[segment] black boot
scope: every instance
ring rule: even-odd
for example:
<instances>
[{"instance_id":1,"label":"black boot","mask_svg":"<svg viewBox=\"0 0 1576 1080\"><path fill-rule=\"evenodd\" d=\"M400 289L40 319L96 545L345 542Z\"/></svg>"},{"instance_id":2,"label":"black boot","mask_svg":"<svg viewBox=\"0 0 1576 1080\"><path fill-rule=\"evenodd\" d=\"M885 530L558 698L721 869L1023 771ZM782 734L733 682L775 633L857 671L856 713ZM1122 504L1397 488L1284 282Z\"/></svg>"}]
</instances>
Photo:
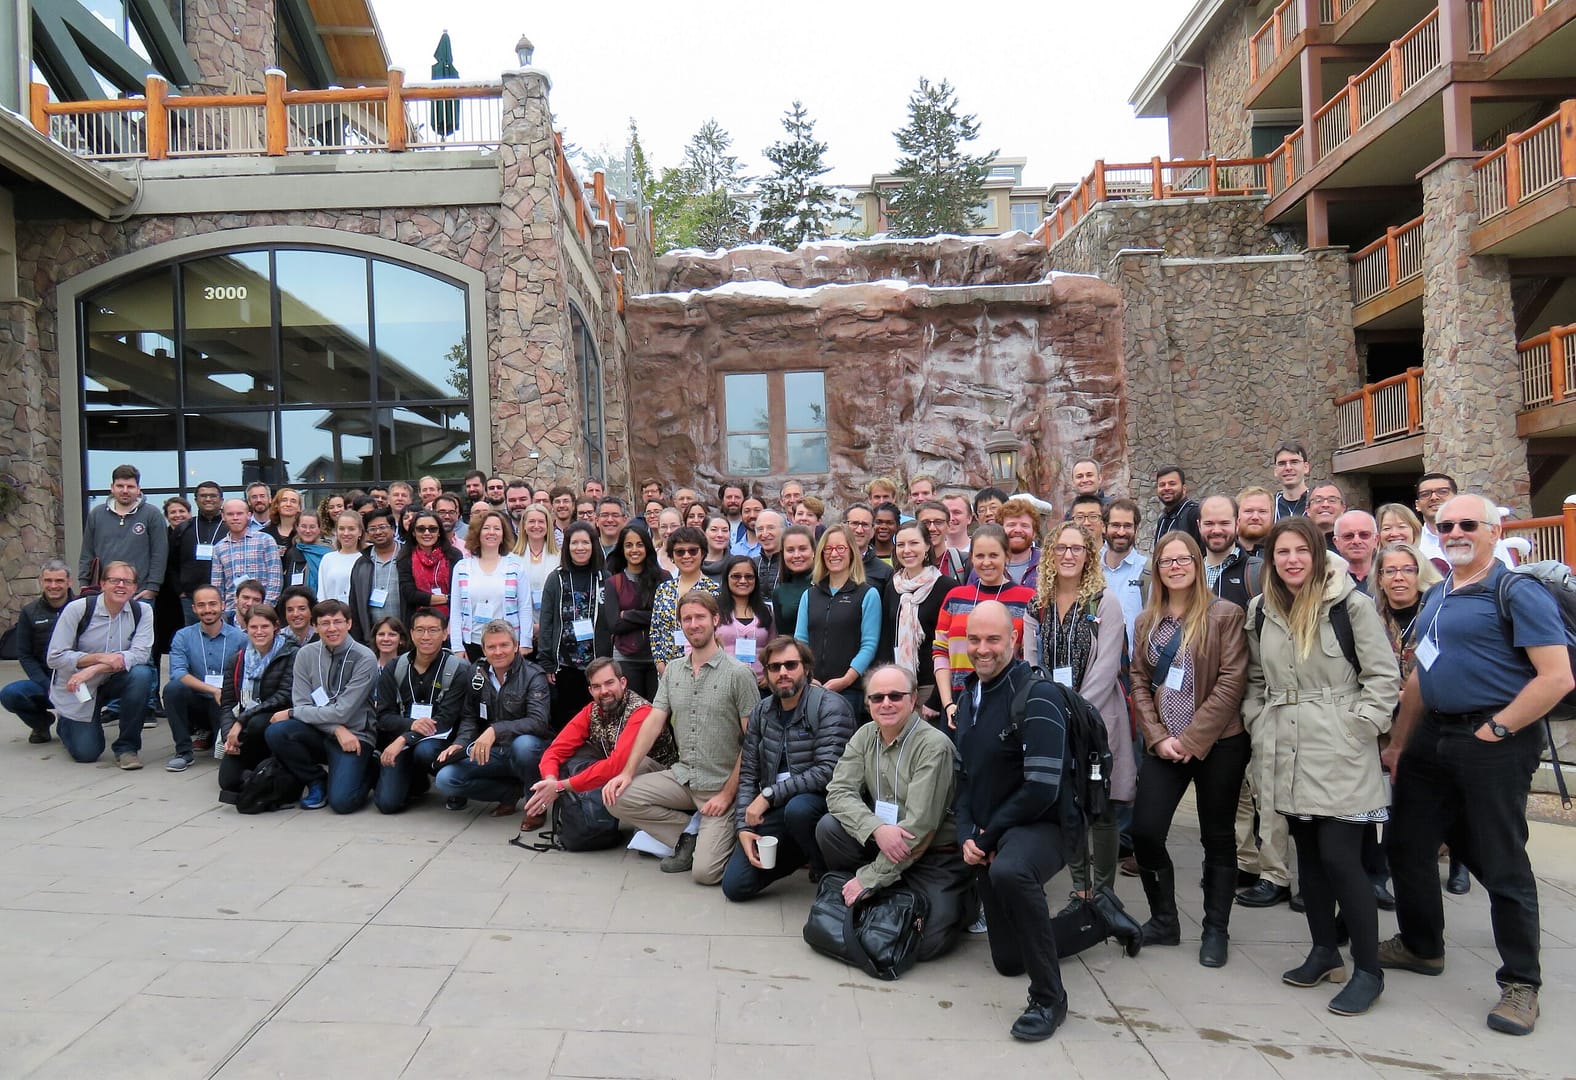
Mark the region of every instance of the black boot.
<instances>
[{"instance_id":1,"label":"black boot","mask_svg":"<svg viewBox=\"0 0 1576 1080\"><path fill-rule=\"evenodd\" d=\"M1337 949L1315 946L1300 966L1283 973L1282 980L1286 984L1302 988L1314 987L1325 980L1337 984L1346 982L1347 974L1342 956Z\"/></svg>"},{"instance_id":2,"label":"black boot","mask_svg":"<svg viewBox=\"0 0 1576 1080\"><path fill-rule=\"evenodd\" d=\"M1449 861L1449 869L1446 890L1455 895L1464 895L1470 892L1471 886L1471 877L1466 867L1452 855Z\"/></svg>"},{"instance_id":3,"label":"black boot","mask_svg":"<svg viewBox=\"0 0 1576 1080\"><path fill-rule=\"evenodd\" d=\"M1216 968L1225 966L1227 962L1228 922L1235 894L1235 867L1206 866L1204 870L1205 886L1203 897L1204 916L1199 961L1202 966Z\"/></svg>"},{"instance_id":4,"label":"black boot","mask_svg":"<svg viewBox=\"0 0 1576 1080\"><path fill-rule=\"evenodd\" d=\"M1150 918L1142 926L1142 946L1156 945L1175 946L1180 944L1180 929L1174 891L1174 869L1148 870L1140 867L1140 879L1144 889L1150 910Z\"/></svg>"},{"instance_id":5,"label":"black boot","mask_svg":"<svg viewBox=\"0 0 1576 1080\"><path fill-rule=\"evenodd\" d=\"M1329 1011L1338 1015L1351 1016L1360 1015L1368 1011L1381 994L1384 987L1384 977L1382 972L1370 972L1355 968L1351 980L1343 990L1332 999L1328 1006Z\"/></svg>"},{"instance_id":6,"label":"black boot","mask_svg":"<svg viewBox=\"0 0 1576 1080\"><path fill-rule=\"evenodd\" d=\"M1110 937L1114 937L1123 948L1128 957L1136 957L1140 952L1144 939L1143 929L1126 911L1119 899L1109 887L1102 887L1094 890L1089 902L1105 924Z\"/></svg>"}]
</instances>

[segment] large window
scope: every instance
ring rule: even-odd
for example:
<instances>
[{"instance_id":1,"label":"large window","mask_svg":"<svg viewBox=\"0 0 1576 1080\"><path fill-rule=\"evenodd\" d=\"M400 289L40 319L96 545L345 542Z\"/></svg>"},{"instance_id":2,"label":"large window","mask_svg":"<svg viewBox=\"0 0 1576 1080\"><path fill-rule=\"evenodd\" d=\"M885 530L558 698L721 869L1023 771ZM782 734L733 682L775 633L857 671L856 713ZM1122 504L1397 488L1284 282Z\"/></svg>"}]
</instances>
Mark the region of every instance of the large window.
<instances>
[{"instance_id":1,"label":"large window","mask_svg":"<svg viewBox=\"0 0 1576 1080\"><path fill-rule=\"evenodd\" d=\"M576 307L570 306L571 331L581 404L581 434L589 478L603 479L605 475L605 428L602 393L601 360L595 341L584 318Z\"/></svg>"},{"instance_id":2,"label":"large window","mask_svg":"<svg viewBox=\"0 0 1576 1080\"><path fill-rule=\"evenodd\" d=\"M1032 234L1040 225L1045 215L1041 205L1037 202L1012 202L1011 207L1011 223L1014 230L1021 231Z\"/></svg>"},{"instance_id":3,"label":"large window","mask_svg":"<svg viewBox=\"0 0 1576 1080\"><path fill-rule=\"evenodd\" d=\"M139 467L148 494L189 493L202 481L213 479L231 492L254 480L320 491L425 475L455 479L474 466L467 299L463 287L408 266L351 253L318 249L260 248L192 258L117 282L83 299L80 310L85 484L90 498L107 492L113 467L124 462Z\"/></svg>"},{"instance_id":4,"label":"large window","mask_svg":"<svg viewBox=\"0 0 1576 1080\"><path fill-rule=\"evenodd\" d=\"M739 373L723 375L726 471L731 475L760 475L774 473L812 474L828 472L827 432L824 373L816 371Z\"/></svg>"}]
</instances>

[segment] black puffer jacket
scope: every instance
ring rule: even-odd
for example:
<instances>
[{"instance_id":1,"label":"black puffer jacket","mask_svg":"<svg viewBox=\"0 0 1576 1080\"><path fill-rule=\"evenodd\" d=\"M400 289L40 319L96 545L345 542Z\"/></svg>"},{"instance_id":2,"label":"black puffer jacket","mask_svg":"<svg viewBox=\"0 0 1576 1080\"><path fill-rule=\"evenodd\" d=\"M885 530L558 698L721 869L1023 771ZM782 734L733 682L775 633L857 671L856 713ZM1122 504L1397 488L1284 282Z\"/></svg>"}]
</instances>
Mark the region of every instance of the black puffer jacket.
<instances>
[{"instance_id":1,"label":"black puffer jacket","mask_svg":"<svg viewBox=\"0 0 1576 1080\"><path fill-rule=\"evenodd\" d=\"M794 721L786 727L776 697L765 697L751 712L740 754L740 780L736 805L736 828L746 829L745 810L765 786L774 788L769 804L774 809L783 807L794 796L804 793L824 793L855 727L852 712L843 696L809 684ZM781 783L774 782L778 771L789 771L791 777Z\"/></svg>"},{"instance_id":2,"label":"black puffer jacket","mask_svg":"<svg viewBox=\"0 0 1576 1080\"><path fill-rule=\"evenodd\" d=\"M453 743L463 747L467 746L487 727L494 728L498 745L525 733L550 741L554 736L550 718L550 687L545 673L534 663L517 655L499 689L493 686L490 667L484 659L475 666L463 706L461 723ZM486 719L482 719L482 709L485 705Z\"/></svg>"},{"instance_id":3,"label":"black puffer jacket","mask_svg":"<svg viewBox=\"0 0 1576 1080\"><path fill-rule=\"evenodd\" d=\"M238 652L230 670L226 672L221 693L220 707L222 711L235 711L237 719L245 725L244 734L260 735L275 712L290 707L292 702L293 667L299 647L287 634L279 651L264 669L260 679L257 705L247 710L239 710L239 685L243 678L245 647ZM226 734L229 725L226 720Z\"/></svg>"}]
</instances>

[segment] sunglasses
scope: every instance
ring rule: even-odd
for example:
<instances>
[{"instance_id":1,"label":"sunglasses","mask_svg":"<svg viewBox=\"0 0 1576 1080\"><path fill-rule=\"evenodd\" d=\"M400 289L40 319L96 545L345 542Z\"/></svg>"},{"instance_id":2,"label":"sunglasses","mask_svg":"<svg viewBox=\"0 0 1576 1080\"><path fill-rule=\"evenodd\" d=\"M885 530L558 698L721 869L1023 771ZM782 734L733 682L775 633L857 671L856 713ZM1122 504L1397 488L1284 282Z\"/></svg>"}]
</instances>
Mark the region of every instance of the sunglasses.
<instances>
[{"instance_id":1,"label":"sunglasses","mask_svg":"<svg viewBox=\"0 0 1576 1080\"><path fill-rule=\"evenodd\" d=\"M765 667L767 671L773 674L786 671L791 672L799 670L802 666L801 660L786 660L784 661L767 663Z\"/></svg>"},{"instance_id":2,"label":"sunglasses","mask_svg":"<svg viewBox=\"0 0 1576 1080\"><path fill-rule=\"evenodd\" d=\"M694 547L677 547L673 549L672 555L676 558L698 556L702 554L701 549Z\"/></svg>"},{"instance_id":3,"label":"sunglasses","mask_svg":"<svg viewBox=\"0 0 1576 1080\"><path fill-rule=\"evenodd\" d=\"M413 531L417 533L436 533L440 531L439 527L435 525L418 525L414 527Z\"/></svg>"},{"instance_id":4,"label":"sunglasses","mask_svg":"<svg viewBox=\"0 0 1576 1080\"><path fill-rule=\"evenodd\" d=\"M1459 531L1464 534L1473 534L1477 532L1482 523L1476 520L1464 519L1459 521L1447 520L1438 521L1436 525L1437 531L1442 535L1455 531Z\"/></svg>"},{"instance_id":5,"label":"sunglasses","mask_svg":"<svg viewBox=\"0 0 1576 1080\"><path fill-rule=\"evenodd\" d=\"M898 703L909 697L909 692L903 691L890 691L888 692L878 692L866 694L864 699L871 705L879 704L885 702Z\"/></svg>"}]
</instances>

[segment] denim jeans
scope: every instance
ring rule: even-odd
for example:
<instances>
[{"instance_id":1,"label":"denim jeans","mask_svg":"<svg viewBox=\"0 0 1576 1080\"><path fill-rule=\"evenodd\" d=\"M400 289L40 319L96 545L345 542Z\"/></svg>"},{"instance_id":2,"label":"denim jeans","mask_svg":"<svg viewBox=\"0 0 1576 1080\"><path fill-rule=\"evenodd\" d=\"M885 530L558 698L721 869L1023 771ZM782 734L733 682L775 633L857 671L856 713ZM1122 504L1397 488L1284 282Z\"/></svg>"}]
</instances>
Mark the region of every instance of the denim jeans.
<instances>
[{"instance_id":1,"label":"denim jeans","mask_svg":"<svg viewBox=\"0 0 1576 1080\"><path fill-rule=\"evenodd\" d=\"M782 808L768 811L760 825L749 829L759 835L776 837L779 841L775 866L771 869L760 869L751 864L741 843L732 852L721 883L722 892L730 901L746 900L758 894L774 881L792 875L807 864L817 877L825 872L826 866L815 838L818 822L828 811L824 795L819 793L802 793L792 797Z\"/></svg>"},{"instance_id":2,"label":"denim jeans","mask_svg":"<svg viewBox=\"0 0 1576 1080\"><path fill-rule=\"evenodd\" d=\"M501 741L494 744L485 765L477 765L467 754L443 766L439 771L434 782L435 788L446 797L473 798L483 801L506 803L519 798L524 790L540 779L539 762L548 742L534 735L521 735L506 743Z\"/></svg>"},{"instance_id":3,"label":"denim jeans","mask_svg":"<svg viewBox=\"0 0 1576 1080\"><path fill-rule=\"evenodd\" d=\"M195 728L218 732L221 718L218 704L209 693L191 688L178 680L172 679L164 686L164 704L176 754L188 756L192 754L192 732Z\"/></svg>"},{"instance_id":4,"label":"denim jeans","mask_svg":"<svg viewBox=\"0 0 1576 1080\"><path fill-rule=\"evenodd\" d=\"M73 760L80 762L93 762L103 755L106 739L98 716L108 705L118 705L118 736L113 742L112 751L116 754L141 752L142 726L148 699L156 678L155 671L150 665L136 665L128 670L114 673L102 682L97 689L94 713L90 720L79 722L58 717L56 725L58 735Z\"/></svg>"},{"instance_id":5,"label":"denim jeans","mask_svg":"<svg viewBox=\"0 0 1576 1080\"><path fill-rule=\"evenodd\" d=\"M1385 840L1397 905L1396 914L1402 940L1415 954L1430 959L1444 956L1444 915L1437 864L1438 846L1448 838L1452 853L1480 880L1489 896L1492 928L1502 963L1496 974L1498 982L1541 985L1539 908L1536 882L1526 850L1528 835L1525 804L1543 744L1542 725L1526 728L1499 742L1477 740L1468 721L1443 719L1430 712L1420 722L1399 760Z\"/></svg>"},{"instance_id":6,"label":"denim jeans","mask_svg":"<svg viewBox=\"0 0 1576 1080\"><path fill-rule=\"evenodd\" d=\"M392 814L401 812L408 806L412 795L428 789L435 759L446 744L441 738L427 738L401 752L392 766L379 763L373 795L374 804L381 813Z\"/></svg>"},{"instance_id":7,"label":"denim jeans","mask_svg":"<svg viewBox=\"0 0 1576 1080\"><path fill-rule=\"evenodd\" d=\"M51 712L48 684L25 678L0 687L0 706L15 714L32 729L47 732L54 718Z\"/></svg>"},{"instance_id":8,"label":"denim jeans","mask_svg":"<svg viewBox=\"0 0 1576 1080\"><path fill-rule=\"evenodd\" d=\"M325 783L324 766L326 766L326 794L328 805L335 813L346 814L359 809L365 802L371 787L375 766L375 755L367 743L359 743L359 753L348 753L342 749L334 735L292 718L268 726L266 740L273 757L303 784Z\"/></svg>"}]
</instances>

